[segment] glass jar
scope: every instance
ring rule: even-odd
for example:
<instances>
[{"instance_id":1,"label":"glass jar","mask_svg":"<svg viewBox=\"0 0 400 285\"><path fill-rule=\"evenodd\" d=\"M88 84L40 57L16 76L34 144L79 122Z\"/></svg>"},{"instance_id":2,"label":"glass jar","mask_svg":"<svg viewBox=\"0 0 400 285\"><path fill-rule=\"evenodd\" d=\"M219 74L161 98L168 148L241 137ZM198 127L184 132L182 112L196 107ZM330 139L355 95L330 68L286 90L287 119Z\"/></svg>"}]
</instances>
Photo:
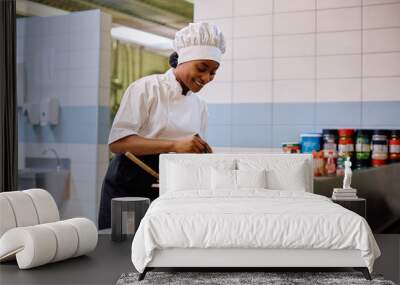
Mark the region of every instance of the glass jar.
<instances>
[{"instance_id":1,"label":"glass jar","mask_svg":"<svg viewBox=\"0 0 400 285\"><path fill-rule=\"evenodd\" d=\"M337 175L344 175L345 164L344 166L344 164L347 158L348 157L353 158L354 147L353 138L354 130L352 129L339 129L338 132L339 137L338 144L337 165L337 169L336 171Z\"/></svg>"},{"instance_id":2,"label":"glass jar","mask_svg":"<svg viewBox=\"0 0 400 285\"><path fill-rule=\"evenodd\" d=\"M323 176L325 172L325 167L324 163L323 152L321 151L315 151L315 150L312 152L313 160L314 176Z\"/></svg>"},{"instance_id":3,"label":"glass jar","mask_svg":"<svg viewBox=\"0 0 400 285\"><path fill-rule=\"evenodd\" d=\"M371 149L371 130L366 130L358 129L360 130L356 130L355 141L355 169L359 169L366 168L370 165Z\"/></svg>"},{"instance_id":4,"label":"glass jar","mask_svg":"<svg viewBox=\"0 0 400 285\"><path fill-rule=\"evenodd\" d=\"M400 130L392 130L391 133L391 137L389 143L389 157L390 163L400 162Z\"/></svg>"},{"instance_id":5,"label":"glass jar","mask_svg":"<svg viewBox=\"0 0 400 285\"><path fill-rule=\"evenodd\" d=\"M386 164L388 159L388 132L385 130L375 130L373 131L372 142L372 166L376 167L379 166Z\"/></svg>"},{"instance_id":6,"label":"glass jar","mask_svg":"<svg viewBox=\"0 0 400 285\"><path fill-rule=\"evenodd\" d=\"M328 154L328 156L325 165L325 174L329 176L334 176L336 173L336 164L334 160L334 158L333 151L329 151Z\"/></svg>"},{"instance_id":7,"label":"glass jar","mask_svg":"<svg viewBox=\"0 0 400 285\"><path fill-rule=\"evenodd\" d=\"M338 133L337 130L331 129L324 129L322 132L323 148L324 158L327 159L330 155L334 158L338 157L337 156L337 137Z\"/></svg>"}]
</instances>

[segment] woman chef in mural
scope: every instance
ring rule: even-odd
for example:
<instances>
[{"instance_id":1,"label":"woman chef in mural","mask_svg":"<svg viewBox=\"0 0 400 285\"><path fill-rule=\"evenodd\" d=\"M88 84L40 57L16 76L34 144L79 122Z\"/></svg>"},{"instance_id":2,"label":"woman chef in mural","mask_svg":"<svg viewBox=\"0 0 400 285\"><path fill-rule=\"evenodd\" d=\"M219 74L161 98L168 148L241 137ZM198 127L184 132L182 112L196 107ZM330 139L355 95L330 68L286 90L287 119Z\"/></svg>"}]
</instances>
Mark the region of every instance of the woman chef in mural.
<instances>
[{"instance_id":1,"label":"woman chef in mural","mask_svg":"<svg viewBox=\"0 0 400 285\"><path fill-rule=\"evenodd\" d=\"M170 56L170 65L173 67L164 74L146 76L132 83L127 89L123 97L111 129L108 142L110 149L115 155L110 163L109 167L103 182L99 216L99 229L110 228L111 212L111 199L117 197L136 196L147 197L153 200L158 197L158 192L150 187L157 180L126 157L124 153L129 152L133 154L153 169L158 172L159 154L171 152L182 153L195 153L212 152L211 148L204 139L207 126L207 107L205 102L196 94L208 83L213 80L221 60L221 56L225 51L225 41L222 32L214 25L207 23L193 23L176 33L174 41L175 52Z\"/></svg>"}]
</instances>

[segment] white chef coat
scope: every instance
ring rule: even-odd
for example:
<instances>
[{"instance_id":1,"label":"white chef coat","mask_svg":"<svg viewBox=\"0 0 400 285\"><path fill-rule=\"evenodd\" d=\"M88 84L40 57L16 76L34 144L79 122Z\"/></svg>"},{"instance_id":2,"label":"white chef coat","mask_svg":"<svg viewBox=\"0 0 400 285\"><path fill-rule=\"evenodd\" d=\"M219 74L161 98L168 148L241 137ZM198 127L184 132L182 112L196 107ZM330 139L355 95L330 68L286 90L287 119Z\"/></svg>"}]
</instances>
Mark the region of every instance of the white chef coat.
<instances>
[{"instance_id":1,"label":"white chef coat","mask_svg":"<svg viewBox=\"0 0 400 285\"><path fill-rule=\"evenodd\" d=\"M110 133L108 143L110 144L120 139L130 135L139 135L146 138L169 139L178 139L198 133L204 139L208 121L207 104L197 95L190 91L185 95L182 94L182 88L179 82L177 81L172 69L171 69L163 74L152 75L144 77L134 82L129 86L124 94L119 108L114 120Z\"/></svg>"}]
</instances>

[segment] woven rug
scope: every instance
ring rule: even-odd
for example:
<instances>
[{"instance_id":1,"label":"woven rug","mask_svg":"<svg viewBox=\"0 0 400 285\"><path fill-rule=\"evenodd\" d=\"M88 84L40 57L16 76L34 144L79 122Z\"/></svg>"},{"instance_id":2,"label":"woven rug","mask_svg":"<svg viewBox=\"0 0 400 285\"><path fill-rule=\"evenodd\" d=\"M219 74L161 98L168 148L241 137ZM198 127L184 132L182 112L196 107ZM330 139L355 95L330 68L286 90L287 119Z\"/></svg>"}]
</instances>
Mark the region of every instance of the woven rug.
<instances>
[{"instance_id":1,"label":"woven rug","mask_svg":"<svg viewBox=\"0 0 400 285\"><path fill-rule=\"evenodd\" d=\"M378 275L372 275L373 281L366 280L361 272L148 272L144 280L138 281L139 273L132 273L122 274L116 285L153 284L164 285L162 284L177 285L196 284L231 285L235 284L239 285L254 284L281 285L308 284L341 285L375 284L384 285L395 285L393 281L384 280L382 276Z\"/></svg>"}]
</instances>

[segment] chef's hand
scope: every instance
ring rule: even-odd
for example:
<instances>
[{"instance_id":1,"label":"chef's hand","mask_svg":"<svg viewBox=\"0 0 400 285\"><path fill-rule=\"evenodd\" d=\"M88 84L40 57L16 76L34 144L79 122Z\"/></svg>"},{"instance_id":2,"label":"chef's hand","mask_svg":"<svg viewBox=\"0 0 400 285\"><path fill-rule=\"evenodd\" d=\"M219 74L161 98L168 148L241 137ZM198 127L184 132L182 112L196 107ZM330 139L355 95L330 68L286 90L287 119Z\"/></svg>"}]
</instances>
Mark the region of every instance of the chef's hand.
<instances>
[{"instance_id":1,"label":"chef's hand","mask_svg":"<svg viewBox=\"0 0 400 285\"><path fill-rule=\"evenodd\" d=\"M176 153L212 153L212 150L210 146L202 139L198 136L194 135L189 137L176 141L174 147Z\"/></svg>"}]
</instances>

